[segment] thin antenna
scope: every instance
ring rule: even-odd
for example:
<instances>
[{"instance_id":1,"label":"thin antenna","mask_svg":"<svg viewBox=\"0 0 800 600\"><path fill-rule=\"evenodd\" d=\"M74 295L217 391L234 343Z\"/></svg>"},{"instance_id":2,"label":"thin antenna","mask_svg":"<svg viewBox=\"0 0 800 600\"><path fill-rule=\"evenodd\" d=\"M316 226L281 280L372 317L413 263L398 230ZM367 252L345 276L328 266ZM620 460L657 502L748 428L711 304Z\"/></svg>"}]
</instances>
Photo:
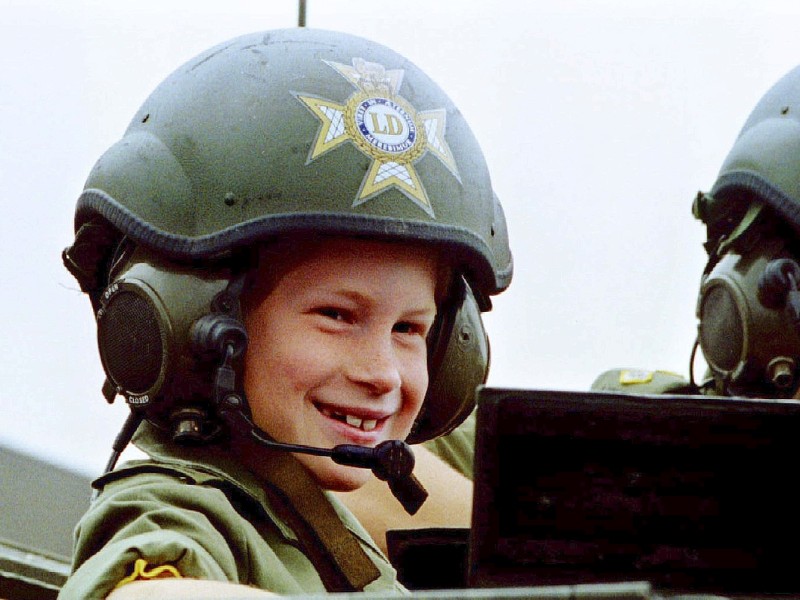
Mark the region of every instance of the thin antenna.
<instances>
[{"instance_id":1,"label":"thin antenna","mask_svg":"<svg viewBox=\"0 0 800 600\"><path fill-rule=\"evenodd\" d=\"M306 27L306 0L298 0L299 4L298 5L298 27Z\"/></svg>"}]
</instances>

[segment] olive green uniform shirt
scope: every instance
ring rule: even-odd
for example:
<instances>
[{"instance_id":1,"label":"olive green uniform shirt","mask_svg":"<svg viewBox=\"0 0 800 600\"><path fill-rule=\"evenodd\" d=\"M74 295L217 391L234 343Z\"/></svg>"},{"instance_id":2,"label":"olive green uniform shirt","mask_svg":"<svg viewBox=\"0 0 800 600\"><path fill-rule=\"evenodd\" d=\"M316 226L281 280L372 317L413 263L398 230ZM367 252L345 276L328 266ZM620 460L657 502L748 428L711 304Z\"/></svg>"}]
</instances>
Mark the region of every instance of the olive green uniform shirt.
<instances>
[{"instance_id":1,"label":"olive green uniform shirt","mask_svg":"<svg viewBox=\"0 0 800 600\"><path fill-rule=\"evenodd\" d=\"M473 410L466 420L449 434L424 443L423 445L456 470L469 479L473 480L473 468L475 445L476 410Z\"/></svg>"},{"instance_id":2,"label":"olive green uniform shirt","mask_svg":"<svg viewBox=\"0 0 800 600\"><path fill-rule=\"evenodd\" d=\"M136 559L145 559L150 567L172 565L184 577L226 581L248 585L280 594L317 593L326 591L315 566L302 550L295 533L276 513L258 480L226 452L212 446L185 448L166 442L148 424L143 424L135 439L136 445L148 453L152 460L131 462L99 480L102 491L78 525L72 574L58 597L63 600L104 598L130 573ZM404 594L409 593L397 580L396 572L355 517L331 494L325 493L340 518L378 569L380 577L366 586L365 591Z\"/></svg>"}]
</instances>

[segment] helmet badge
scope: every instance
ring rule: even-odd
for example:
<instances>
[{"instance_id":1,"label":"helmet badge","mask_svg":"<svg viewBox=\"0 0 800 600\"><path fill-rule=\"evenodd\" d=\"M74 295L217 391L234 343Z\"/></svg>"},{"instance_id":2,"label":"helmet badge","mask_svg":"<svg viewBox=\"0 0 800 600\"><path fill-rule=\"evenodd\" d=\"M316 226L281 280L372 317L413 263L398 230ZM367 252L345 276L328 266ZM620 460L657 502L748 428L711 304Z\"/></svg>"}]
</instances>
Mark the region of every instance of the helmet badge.
<instances>
[{"instance_id":1,"label":"helmet badge","mask_svg":"<svg viewBox=\"0 0 800 600\"><path fill-rule=\"evenodd\" d=\"M404 74L403 70L388 70L382 65L355 57L350 65L323 60L356 88L343 104L318 97L293 92L294 96L310 110L321 122L306 165L345 142L350 142L373 161L353 202L353 207L363 204L389 188L396 188L433 218L434 212L414 165L428 152L440 160L456 179L461 182L455 161L445 138L446 109L418 111L398 94Z\"/></svg>"}]
</instances>

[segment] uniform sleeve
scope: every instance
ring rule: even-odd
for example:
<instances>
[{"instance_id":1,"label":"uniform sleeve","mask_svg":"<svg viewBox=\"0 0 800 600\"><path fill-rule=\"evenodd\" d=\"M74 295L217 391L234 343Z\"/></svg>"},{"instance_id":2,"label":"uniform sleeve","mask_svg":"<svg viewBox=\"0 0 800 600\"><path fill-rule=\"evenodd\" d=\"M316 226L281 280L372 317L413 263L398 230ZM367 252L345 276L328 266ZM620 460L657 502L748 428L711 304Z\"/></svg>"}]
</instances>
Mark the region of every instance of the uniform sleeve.
<instances>
[{"instance_id":1,"label":"uniform sleeve","mask_svg":"<svg viewBox=\"0 0 800 600\"><path fill-rule=\"evenodd\" d=\"M237 582L241 579L236 564L248 564L247 557L239 556L248 545L239 542L242 523L223 492L214 488L189 484L171 476L156 474L139 474L108 485L83 518L77 527L73 572L62 589L58 599L103 599L121 582L132 575L135 569L151 572L159 567L171 567L163 570L168 575Z\"/></svg>"},{"instance_id":2,"label":"uniform sleeve","mask_svg":"<svg viewBox=\"0 0 800 600\"><path fill-rule=\"evenodd\" d=\"M450 433L446 435L424 443L423 445L449 465L469 479L473 479L473 470L475 443L476 409L473 411L462 424Z\"/></svg>"}]
</instances>

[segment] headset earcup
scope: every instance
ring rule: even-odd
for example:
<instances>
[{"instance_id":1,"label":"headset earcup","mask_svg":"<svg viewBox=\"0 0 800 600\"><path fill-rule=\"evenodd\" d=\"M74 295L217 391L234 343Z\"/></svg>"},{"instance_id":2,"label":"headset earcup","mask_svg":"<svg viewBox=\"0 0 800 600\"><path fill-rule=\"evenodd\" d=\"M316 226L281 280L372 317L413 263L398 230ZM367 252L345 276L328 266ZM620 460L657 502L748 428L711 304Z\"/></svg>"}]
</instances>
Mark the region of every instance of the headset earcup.
<instances>
[{"instance_id":1,"label":"headset earcup","mask_svg":"<svg viewBox=\"0 0 800 600\"><path fill-rule=\"evenodd\" d=\"M461 279L461 285L453 301L444 306L440 329L432 343L429 364L430 379L425 401L412 431L406 441L412 444L420 443L447 434L465 420L475 406L475 389L485 382L488 375L490 356L489 343L478 305L468 284Z\"/></svg>"},{"instance_id":2,"label":"headset earcup","mask_svg":"<svg viewBox=\"0 0 800 600\"><path fill-rule=\"evenodd\" d=\"M124 395L130 404L144 406L157 397L167 376L173 345L170 335L172 328L167 311L156 294L139 280L131 279L127 281L114 282L103 294L97 316L98 347L102 364L108 379L113 385L116 392Z\"/></svg>"},{"instance_id":3,"label":"headset earcup","mask_svg":"<svg viewBox=\"0 0 800 600\"><path fill-rule=\"evenodd\" d=\"M207 396L212 383L211 377L197 377L204 372L204 348L199 348L192 336L193 324L213 311L213 301L229 285L230 277L224 270L199 270L191 266L174 264L158 259L139 249L102 295L97 313L99 353L109 384L133 406L147 409L147 418L152 421L164 420L174 404L189 402L194 398Z\"/></svg>"}]
</instances>

